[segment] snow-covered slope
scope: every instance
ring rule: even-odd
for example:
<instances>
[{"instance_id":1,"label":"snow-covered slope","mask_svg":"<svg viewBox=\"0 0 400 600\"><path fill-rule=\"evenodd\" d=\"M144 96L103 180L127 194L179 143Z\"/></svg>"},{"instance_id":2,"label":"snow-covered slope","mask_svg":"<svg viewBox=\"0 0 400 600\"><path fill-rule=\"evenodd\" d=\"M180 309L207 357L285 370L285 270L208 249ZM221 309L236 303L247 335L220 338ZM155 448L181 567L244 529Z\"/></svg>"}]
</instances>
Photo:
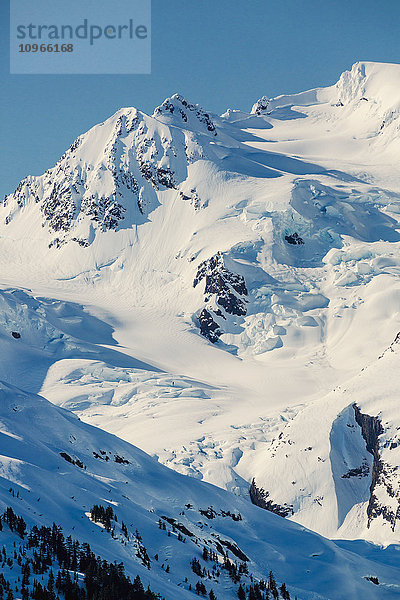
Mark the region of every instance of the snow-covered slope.
<instances>
[{"instance_id":1,"label":"snow-covered slope","mask_svg":"<svg viewBox=\"0 0 400 600\"><path fill-rule=\"evenodd\" d=\"M399 437L400 421L398 405L399 381L398 374L400 350L398 335L392 345L374 362L345 384L337 387L323 398L313 402L297 415L284 429L271 445L266 456L255 465L256 480L262 481L271 498L288 508L288 516L313 529L335 537L353 537L355 533L361 537L385 544L398 537L400 511L399 478ZM283 471L286 477L279 476Z\"/></svg>"},{"instance_id":2,"label":"snow-covered slope","mask_svg":"<svg viewBox=\"0 0 400 600\"><path fill-rule=\"evenodd\" d=\"M397 479L391 476L391 492L378 490L372 455L368 452L352 405L356 403L361 413L374 417L390 409L389 395L396 397L396 380L390 393L386 374L380 371L375 383L383 389L379 405L367 405L374 397L353 398L338 391L369 371L400 330L400 259L399 94L400 65L358 63L333 86L256 102L251 113L229 109L223 116L212 115L177 94L163 102L150 117L133 108L123 109L78 138L55 166L40 177L27 177L0 207L0 266L2 275L0 328L1 378L70 409L84 419L136 445L181 473L212 482L247 498L254 477L253 500L261 488L270 493L266 505L328 536L364 537L384 543L400 541L395 508L399 491ZM371 521L370 488L373 482L380 504L391 508ZM394 409L388 418L388 432L398 426ZM290 454L278 440L296 440Z\"/></svg>"},{"instance_id":3,"label":"snow-covered slope","mask_svg":"<svg viewBox=\"0 0 400 600\"><path fill-rule=\"evenodd\" d=\"M109 562L123 562L128 576L139 574L144 584L167 598L192 598L197 581L203 581L208 593L211 588L219 599L237 598L239 580L234 582L223 562L224 553L231 564L246 565L239 582L245 587L266 577L272 568L279 585L285 580L291 596L301 599L388 598L400 593L396 568L390 565L396 554L396 549L389 549L376 556L367 545L356 544L345 548L250 504L222 490L176 473L162 466L139 450L111 435L81 422L71 413L53 406L41 397L27 394L2 382L0 386L0 508L11 506L16 514L23 517L28 527L57 524L63 528L64 535L90 544L93 551ZM111 506L113 513L111 532L89 518L93 505ZM8 555L13 553L14 544L22 541L4 525L0 535L1 544L6 546ZM198 576L190 566L193 559L197 560L212 576ZM212 558L204 560L204 547L218 556L216 564ZM5 567L3 573L12 580L14 570ZM365 577L378 577L379 586L369 581Z\"/></svg>"}]
</instances>

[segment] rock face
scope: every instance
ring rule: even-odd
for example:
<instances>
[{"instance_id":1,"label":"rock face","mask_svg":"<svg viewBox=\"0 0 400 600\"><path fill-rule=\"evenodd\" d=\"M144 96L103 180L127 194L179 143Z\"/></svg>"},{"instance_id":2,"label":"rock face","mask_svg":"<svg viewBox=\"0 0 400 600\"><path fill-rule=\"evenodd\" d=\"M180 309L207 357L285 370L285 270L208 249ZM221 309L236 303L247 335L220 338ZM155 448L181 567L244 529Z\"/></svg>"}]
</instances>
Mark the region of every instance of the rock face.
<instances>
[{"instance_id":1,"label":"rock face","mask_svg":"<svg viewBox=\"0 0 400 600\"><path fill-rule=\"evenodd\" d=\"M212 315L206 308L203 308L199 316L200 333L209 340L209 341L213 343L217 342L219 338L222 334L222 332Z\"/></svg>"},{"instance_id":2,"label":"rock face","mask_svg":"<svg viewBox=\"0 0 400 600\"><path fill-rule=\"evenodd\" d=\"M255 482L255 480L253 477L251 484L249 492L251 501L254 504L264 509L274 513L280 516L285 517L289 516L293 514L293 506L284 504L284 505L275 504L272 500L268 500L269 493L262 488L258 488Z\"/></svg>"},{"instance_id":3,"label":"rock face","mask_svg":"<svg viewBox=\"0 0 400 600\"><path fill-rule=\"evenodd\" d=\"M242 316L246 315L246 299L248 292L245 280L243 276L228 270L224 264L224 258L222 253L218 252L217 254L199 264L195 278L193 282L193 287L197 287L201 282L205 281L204 294L204 300L207 304L207 308L203 309L199 316L200 328L201 333L211 341L215 343L223 332L221 329L221 320L226 321L227 315L238 316ZM212 312L208 307L212 308Z\"/></svg>"},{"instance_id":4,"label":"rock face","mask_svg":"<svg viewBox=\"0 0 400 600\"><path fill-rule=\"evenodd\" d=\"M391 476L392 467L384 462L381 457L379 437L384 433L384 429L380 420L378 417L373 417L367 414L362 414L356 404L354 405L355 417L357 422L361 428L362 434L365 441L367 450L373 455L372 479L370 489L370 498L367 509L368 523L368 529L373 520L379 516L390 523L393 532L396 526L396 522L400 517L400 507L398 490L394 489L390 476ZM397 499L397 509L387 505L383 500L382 495L382 488L387 495L392 499ZM392 447L397 447L397 442L391 442Z\"/></svg>"},{"instance_id":5,"label":"rock face","mask_svg":"<svg viewBox=\"0 0 400 600\"><path fill-rule=\"evenodd\" d=\"M269 105L270 101L268 97L264 96L258 100L253 106L251 112L251 114L261 115L268 110Z\"/></svg>"},{"instance_id":6,"label":"rock face","mask_svg":"<svg viewBox=\"0 0 400 600\"><path fill-rule=\"evenodd\" d=\"M354 407L355 417L357 422L361 428L363 436L366 442L367 449L373 456L374 460L379 460L379 437L384 431L379 418L364 414L363 415L355 403Z\"/></svg>"},{"instance_id":7,"label":"rock face","mask_svg":"<svg viewBox=\"0 0 400 600\"><path fill-rule=\"evenodd\" d=\"M229 271L224 265L223 256L220 252L199 265L193 284L194 288L205 278L205 288L204 293L206 302L210 301L211 297L215 297L216 303L229 314L241 316L246 314L246 310L245 301L241 298L248 295L246 284L243 276Z\"/></svg>"}]
</instances>

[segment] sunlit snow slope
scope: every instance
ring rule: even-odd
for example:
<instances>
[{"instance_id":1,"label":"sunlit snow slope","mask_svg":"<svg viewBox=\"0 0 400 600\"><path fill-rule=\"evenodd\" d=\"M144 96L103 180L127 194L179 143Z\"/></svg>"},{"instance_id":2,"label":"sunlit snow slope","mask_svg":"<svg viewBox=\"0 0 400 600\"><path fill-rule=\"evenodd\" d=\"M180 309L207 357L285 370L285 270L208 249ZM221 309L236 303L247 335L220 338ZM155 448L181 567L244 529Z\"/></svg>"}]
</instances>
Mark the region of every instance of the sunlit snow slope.
<instances>
[{"instance_id":1,"label":"sunlit snow slope","mask_svg":"<svg viewBox=\"0 0 400 600\"><path fill-rule=\"evenodd\" d=\"M381 542L399 541L399 484L395 473L386 468L388 485L380 484L379 461L395 466L384 454L395 441L400 418L393 406L400 387L396 379L398 352L392 352L387 372L378 360L400 330L399 136L400 120L400 65L357 63L332 87L257 101L250 113L230 109L220 118L176 95L164 101L150 117L133 108L123 109L78 138L55 166L40 177L27 177L0 207L1 314L0 319L1 378L76 412L81 418L131 442L181 473L201 478L248 498L252 479L254 500L327 536L362 537ZM378 418L372 446L369 440L368 426L361 415ZM367 379L376 367L373 387Z\"/></svg>"}]
</instances>

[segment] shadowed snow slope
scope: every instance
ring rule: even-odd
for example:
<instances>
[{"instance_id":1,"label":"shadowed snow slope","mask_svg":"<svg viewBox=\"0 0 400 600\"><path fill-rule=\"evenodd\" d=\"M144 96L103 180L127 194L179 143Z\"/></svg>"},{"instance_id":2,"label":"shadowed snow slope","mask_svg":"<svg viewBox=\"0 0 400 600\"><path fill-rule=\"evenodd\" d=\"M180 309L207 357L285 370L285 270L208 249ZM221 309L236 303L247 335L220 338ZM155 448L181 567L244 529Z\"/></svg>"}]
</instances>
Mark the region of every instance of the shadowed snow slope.
<instances>
[{"instance_id":1,"label":"shadowed snow slope","mask_svg":"<svg viewBox=\"0 0 400 600\"><path fill-rule=\"evenodd\" d=\"M398 415L391 405L400 390L396 370L397 350L378 360L400 330L400 179L398 170L400 113L400 65L362 62L343 74L335 86L257 101L251 113L229 109L223 116L213 115L177 94L165 100L150 117L134 108L125 108L78 138L55 165L39 177L28 176L0 205L0 378L75 412L80 418L138 446L178 472L213 483L249 500L250 482L267 494L264 504L325 535L365 538L382 543L399 542L399 486L394 461Z\"/></svg>"},{"instance_id":2,"label":"shadowed snow slope","mask_svg":"<svg viewBox=\"0 0 400 600\"><path fill-rule=\"evenodd\" d=\"M204 546L221 557L224 551L231 562L246 563L248 574L244 573L240 579L244 585L266 576L272 568L279 583L285 581L292 595L304 599L389 598L400 591L396 583L397 570L390 565L396 549L386 549L377 557L369 557L369 545L357 546L356 552L341 547L307 530L256 507L222 490L171 471L126 442L81 422L69 412L55 407L39 396L30 395L6 384L0 383L0 502L3 507L12 506L16 514L22 516L29 527L56 524L63 526L64 534L90 544L93 550L107 560L121 562L132 577L139 573L144 584L167 598L192 598L195 584L199 579L189 566L193 557L210 570L212 561L202 559ZM238 582L234 583L220 564L220 575L205 581L207 589L212 588L219 599L237 598ZM95 504L113 508L112 533L90 519L91 509ZM18 537L9 537L5 525L0 533L1 542L11 554ZM379 577L379 587L366 580L368 576ZM149 570L143 563L149 558ZM123 533L123 523L127 528L127 535Z\"/></svg>"}]
</instances>

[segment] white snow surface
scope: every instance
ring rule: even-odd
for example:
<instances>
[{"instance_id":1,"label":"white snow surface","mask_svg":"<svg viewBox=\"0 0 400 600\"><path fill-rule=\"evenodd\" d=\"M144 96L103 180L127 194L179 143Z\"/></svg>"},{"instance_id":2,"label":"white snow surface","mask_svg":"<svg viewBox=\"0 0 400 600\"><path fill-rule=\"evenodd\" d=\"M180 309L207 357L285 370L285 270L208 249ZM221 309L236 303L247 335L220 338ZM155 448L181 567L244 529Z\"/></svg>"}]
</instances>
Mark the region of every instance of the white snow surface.
<instances>
[{"instance_id":1,"label":"white snow surface","mask_svg":"<svg viewBox=\"0 0 400 600\"><path fill-rule=\"evenodd\" d=\"M78 138L57 164L41 177L28 176L0 207L0 379L75 412L81 419L136 445L179 473L223 487L248 501L248 488L253 476L274 503L294 508L288 518L331 538L366 539L383 545L400 542L398 518L392 523L380 515L368 523L367 513L374 462L356 422L353 403L365 414L382 419L379 447L389 487L381 482L375 487L379 503L396 514L400 496L396 467L396 431L400 428L398 350L392 343L400 329L400 173L400 65L362 62L343 74L335 86L259 101L250 113L231 109L221 116L212 115L176 94L165 101L149 116L133 108L123 109ZM216 275L208 262L207 275L217 287L228 276L227 289L246 314L230 313L204 278L194 285L202 264L217 256L222 267ZM199 318L205 306L214 317L221 333L215 345L199 334ZM232 287L237 279L245 281L247 294ZM353 469L361 469L361 474L342 478ZM289 531L301 531L284 522Z\"/></svg>"},{"instance_id":2,"label":"white snow surface","mask_svg":"<svg viewBox=\"0 0 400 600\"><path fill-rule=\"evenodd\" d=\"M292 596L303 600L352 599L363 597L369 600L397 597L400 592L395 562L398 552L395 546L379 552L369 543L338 544L259 508L221 489L179 474L161 465L140 450L116 437L82 422L74 415L51 404L42 397L26 393L8 384L0 383L0 508L12 505L16 514L23 517L28 526L51 526L53 522L63 527L64 535L90 544L93 551L110 562L124 562L126 573L133 578L138 573L144 584L167 599L189 599L194 597L193 589L199 578L191 571L190 562L194 557L209 570L211 565L201 559L204 546L216 551L221 540L246 555L248 569L256 581L267 576L272 568L279 584L285 581ZM90 520L90 511L94 504L111 505L117 517L113 537L101 525ZM208 591L211 586L218 599L237 598L237 585L222 571L220 577L210 580L204 579ZM11 536L4 524L0 539L10 555L19 537ZM143 566L139 556L136 529L150 559L150 570ZM128 526L128 540L121 532L122 521ZM379 577L379 587L364 578ZM235 554L226 546L230 560L237 561ZM171 528L166 519L174 519L178 528ZM159 519L168 525L165 530L159 528ZM178 536L179 526L185 532L182 540ZM242 584L250 583L249 577L243 575ZM214 515L211 519L203 513L211 510ZM12 572L3 571L12 581ZM70 457L69 463L60 453ZM125 462L115 462L117 457ZM81 461L80 466L71 462Z\"/></svg>"}]
</instances>

